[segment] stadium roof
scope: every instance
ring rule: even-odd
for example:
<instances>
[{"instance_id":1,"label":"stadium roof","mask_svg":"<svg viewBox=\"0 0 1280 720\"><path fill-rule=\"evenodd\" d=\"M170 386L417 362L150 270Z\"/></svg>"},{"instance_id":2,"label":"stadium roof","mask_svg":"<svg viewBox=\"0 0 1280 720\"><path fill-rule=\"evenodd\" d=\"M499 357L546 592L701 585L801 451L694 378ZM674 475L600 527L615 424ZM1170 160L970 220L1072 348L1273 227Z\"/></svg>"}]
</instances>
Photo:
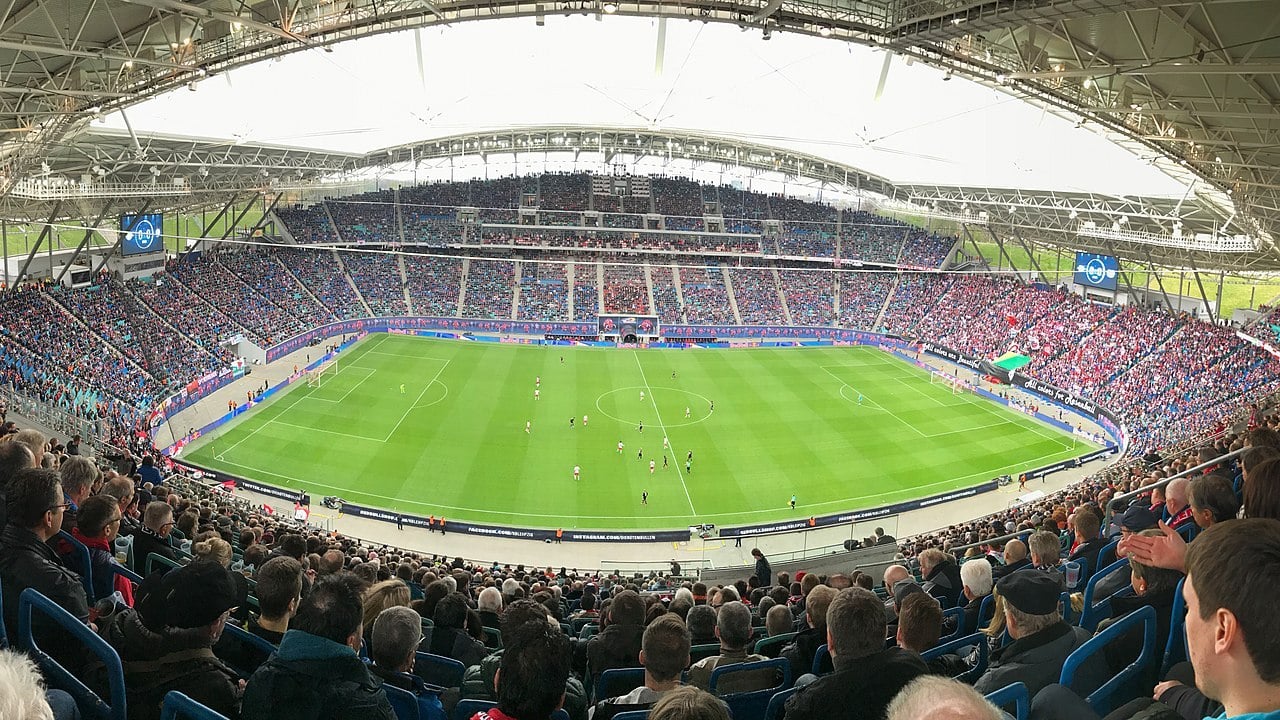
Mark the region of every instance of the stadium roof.
<instances>
[{"instance_id":1,"label":"stadium roof","mask_svg":"<svg viewBox=\"0 0 1280 720\"><path fill-rule=\"evenodd\" d=\"M887 193L928 212L989 224L999 232L1062 244L1113 247L1119 254L1188 266L1280 268L1272 238L1280 228L1280 16L1268 0L1215 3L1086 0L971 3L946 0L657 4L645 2L435 3L419 0L275 3L67 0L13 5L0 29L0 126L14 139L4 144L6 215L42 218L61 192L81 211L96 202L66 186L82 176L125 197L152 187L189 202L329 177L412 147L414 155L440 137L544 135L549 139L576 128L599 134L638 127L648 153L695 136L793 159L796 174L810 176L823 162L884 183ZM1238 233L1263 241L1255 252L1213 253L1217 237ZM370 45L338 42L371 35L384 71L371 75L357 59ZM337 96L326 125L309 123L320 95ZM196 93L178 92L121 116L112 112L195 83ZM255 63L300 52L311 62ZM1092 210L1097 233L1080 235L1080 225ZM265 80L273 85L267 95L240 94ZM1115 140L1139 156L1108 153ZM276 131L274 115L286 116L290 131ZM943 71L981 83L945 82ZM220 140L185 140L176 134L221 136ZM525 20L474 24L460 20L514 18Z\"/></svg>"}]
</instances>

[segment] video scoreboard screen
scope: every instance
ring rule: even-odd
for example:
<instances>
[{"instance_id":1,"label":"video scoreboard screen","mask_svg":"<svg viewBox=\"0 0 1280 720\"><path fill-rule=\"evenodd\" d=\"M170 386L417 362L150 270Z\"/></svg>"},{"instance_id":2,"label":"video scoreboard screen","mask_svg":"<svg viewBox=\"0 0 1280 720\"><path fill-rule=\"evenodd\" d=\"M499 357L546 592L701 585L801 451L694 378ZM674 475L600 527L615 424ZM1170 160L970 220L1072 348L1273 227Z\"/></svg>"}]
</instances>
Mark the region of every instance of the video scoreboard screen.
<instances>
[{"instance_id":1,"label":"video scoreboard screen","mask_svg":"<svg viewBox=\"0 0 1280 720\"><path fill-rule=\"evenodd\" d=\"M1119 271L1118 260L1113 256L1081 252L1077 252L1073 279L1076 284L1112 290L1116 290Z\"/></svg>"},{"instance_id":2,"label":"video scoreboard screen","mask_svg":"<svg viewBox=\"0 0 1280 720\"><path fill-rule=\"evenodd\" d=\"M148 214L127 214L120 217L120 230L123 235L121 244L123 256L132 256L163 251L164 247L162 230L163 226L163 218L161 213L152 213Z\"/></svg>"},{"instance_id":3,"label":"video scoreboard screen","mask_svg":"<svg viewBox=\"0 0 1280 720\"><path fill-rule=\"evenodd\" d=\"M598 334L603 335L616 335L620 338L624 338L629 335L642 336L657 336L659 332L658 316L634 315L611 315L600 315L598 319Z\"/></svg>"}]
</instances>

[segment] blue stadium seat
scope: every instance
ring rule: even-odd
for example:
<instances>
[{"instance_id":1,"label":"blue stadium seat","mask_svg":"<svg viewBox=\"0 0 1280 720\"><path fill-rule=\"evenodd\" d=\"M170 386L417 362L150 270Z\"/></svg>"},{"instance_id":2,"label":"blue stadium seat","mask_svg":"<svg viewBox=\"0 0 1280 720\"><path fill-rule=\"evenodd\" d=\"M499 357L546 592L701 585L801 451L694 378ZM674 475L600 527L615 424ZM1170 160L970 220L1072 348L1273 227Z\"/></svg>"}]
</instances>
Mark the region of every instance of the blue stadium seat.
<instances>
[{"instance_id":1,"label":"blue stadium seat","mask_svg":"<svg viewBox=\"0 0 1280 720\"><path fill-rule=\"evenodd\" d=\"M638 668L621 668L607 669L600 674L593 688L593 702L627 694L632 690L643 685L645 671L643 667Z\"/></svg>"},{"instance_id":2,"label":"blue stadium seat","mask_svg":"<svg viewBox=\"0 0 1280 720\"><path fill-rule=\"evenodd\" d=\"M787 700L797 692L797 688L793 687L774 694L769 703L766 709L765 720L777 720L783 713L783 709Z\"/></svg>"},{"instance_id":3,"label":"blue stadium seat","mask_svg":"<svg viewBox=\"0 0 1280 720\"><path fill-rule=\"evenodd\" d=\"M487 627L487 626L482 629L486 637L486 644L488 647L501 648L502 646L501 632L499 628Z\"/></svg>"},{"instance_id":4,"label":"blue stadium seat","mask_svg":"<svg viewBox=\"0 0 1280 720\"><path fill-rule=\"evenodd\" d=\"M79 574L82 583L85 589L86 595L90 603L98 599L95 595L92 580L92 565L87 547L68 532L60 530L56 536L58 542L64 542L71 547L70 554L62 556L71 560L70 568Z\"/></svg>"},{"instance_id":5,"label":"blue stadium seat","mask_svg":"<svg viewBox=\"0 0 1280 720\"><path fill-rule=\"evenodd\" d=\"M164 556L157 553L149 553L144 562L144 576L150 576L155 570L157 566L162 566L168 569L176 569L182 566L181 564Z\"/></svg>"},{"instance_id":6,"label":"blue stadium seat","mask_svg":"<svg viewBox=\"0 0 1280 720\"><path fill-rule=\"evenodd\" d=\"M430 684L439 686L443 688L460 688L466 668L460 661L418 650L415 657L414 673Z\"/></svg>"},{"instance_id":7,"label":"blue stadium seat","mask_svg":"<svg viewBox=\"0 0 1280 720\"><path fill-rule=\"evenodd\" d=\"M647 720L650 711L646 709L644 710L637 710L620 713L613 716L613 720Z\"/></svg>"},{"instance_id":8,"label":"blue stadium seat","mask_svg":"<svg viewBox=\"0 0 1280 720\"><path fill-rule=\"evenodd\" d=\"M977 620L977 627L972 630L976 631L988 627L995 614L995 598L994 594L989 594L984 597L979 609Z\"/></svg>"},{"instance_id":9,"label":"blue stadium seat","mask_svg":"<svg viewBox=\"0 0 1280 720\"><path fill-rule=\"evenodd\" d=\"M1072 608L1069 590L1061 593L1059 606L1064 622L1071 624L1072 622Z\"/></svg>"},{"instance_id":10,"label":"blue stadium seat","mask_svg":"<svg viewBox=\"0 0 1280 720\"><path fill-rule=\"evenodd\" d=\"M421 716L417 697L409 691L384 683L382 686L386 693L393 710L398 720L421 720Z\"/></svg>"},{"instance_id":11,"label":"blue stadium seat","mask_svg":"<svg viewBox=\"0 0 1280 720\"><path fill-rule=\"evenodd\" d=\"M1157 651L1156 642L1156 616L1153 607L1144 606L1119 619L1075 650L1064 663L1059 683L1070 689L1082 665L1094 655L1100 652L1110 643L1140 625L1143 630L1143 646L1138 658L1089 694L1085 699L1100 715L1105 715L1112 709L1111 696L1129 681L1137 681L1145 687L1151 687L1145 683L1153 671Z\"/></svg>"},{"instance_id":12,"label":"blue stadium seat","mask_svg":"<svg viewBox=\"0 0 1280 720\"><path fill-rule=\"evenodd\" d=\"M1015 704L1016 708L1014 716L1016 720L1027 720L1030 709L1030 701L1028 689L1024 683L1018 682L1006 686L986 695L986 699L998 707L1003 709L1010 704Z\"/></svg>"},{"instance_id":13,"label":"blue stadium seat","mask_svg":"<svg viewBox=\"0 0 1280 720\"><path fill-rule=\"evenodd\" d=\"M773 646L784 646L795 638L798 633L794 632L790 632L764 638L760 640L755 644L754 649L755 654L767 655L766 651L775 648ZM781 651L781 647L776 649Z\"/></svg>"},{"instance_id":14,"label":"blue stadium seat","mask_svg":"<svg viewBox=\"0 0 1280 720\"><path fill-rule=\"evenodd\" d=\"M161 720L228 720L225 716L209 708L178 691L171 691L166 694L163 702L161 714Z\"/></svg>"},{"instance_id":15,"label":"blue stadium seat","mask_svg":"<svg viewBox=\"0 0 1280 720\"><path fill-rule=\"evenodd\" d=\"M219 654L219 658L240 678L248 679L258 667L277 651L277 647L261 637L228 622L224 626L223 637L214 649L219 652L226 645L231 652Z\"/></svg>"},{"instance_id":16,"label":"blue stadium seat","mask_svg":"<svg viewBox=\"0 0 1280 720\"><path fill-rule=\"evenodd\" d=\"M965 635L966 634L964 609L960 607L947 608L943 612L943 617L944 625L948 617L954 618L955 622L955 630L951 633L945 636L939 638L939 643L944 643Z\"/></svg>"},{"instance_id":17,"label":"blue stadium seat","mask_svg":"<svg viewBox=\"0 0 1280 720\"><path fill-rule=\"evenodd\" d=\"M720 696L730 709L731 717L735 720L764 720L770 699L777 693L791 686L790 662L784 658L776 658L767 660L747 663L740 663L718 667L712 672L708 685L709 692ZM760 673L771 669L775 672L776 684L768 688L754 691L723 694L717 692L718 687L722 685L726 676L748 673Z\"/></svg>"},{"instance_id":18,"label":"blue stadium seat","mask_svg":"<svg viewBox=\"0 0 1280 720\"><path fill-rule=\"evenodd\" d=\"M19 597L18 646L29 654L39 667L50 686L65 690L74 697L83 714L108 720L126 720L127 712L124 675L121 661L117 653L109 644L72 615L32 588L26 588ZM106 703L74 674L59 664L42 649L37 646L32 633L33 615L36 611L63 628L103 663L111 703Z\"/></svg>"},{"instance_id":19,"label":"blue stadium seat","mask_svg":"<svg viewBox=\"0 0 1280 720\"><path fill-rule=\"evenodd\" d=\"M1128 558L1123 558L1101 569L1090 578L1083 596L1083 607L1079 626L1090 631L1094 631L1100 621L1110 616L1111 610L1110 597L1104 598L1095 602L1096 587L1100 581L1112 574L1128 568L1129 562ZM1121 594L1126 592L1123 588L1115 594Z\"/></svg>"},{"instance_id":20,"label":"blue stadium seat","mask_svg":"<svg viewBox=\"0 0 1280 720\"><path fill-rule=\"evenodd\" d=\"M1098 568L1104 568L1116 561L1116 555L1119 541L1115 540L1102 548L1097 557Z\"/></svg>"},{"instance_id":21,"label":"blue stadium seat","mask_svg":"<svg viewBox=\"0 0 1280 720\"><path fill-rule=\"evenodd\" d=\"M563 633L573 638L574 635L572 627L570 623L563 622L559 623L559 624Z\"/></svg>"},{"instance_id":22,"label":"blue stadium seat","mask_svg":"<svg viewBox=\"0 0 1280 720\"><path fill-rule=\"evenodd\" d=\"M1164 678L1173 665L1188 659L1187 640L1185 630L1186 613L1187 611L1183 591L1185 577L1180 580L1176 590L1171 612L1170 631L1166 643L1158 678Z\"/></svg>"},{"instance_id":23,"label":"blue stadium seat","mask_svg":"<svg viewBox=\"0 0 1280 720\"><path fill-rule=\"evenodd\" d=\"M833 665L828 647L825 643L820 645L815 653L814 660L811 669L812 673L819 676L827 674L833 670Z\"/></svg>"},{"instance_id":24,"label":"blue stadium seat","mask_svg":"<svg viewBox=\"0 0 1280 720\"><path fill-rule=\"evenodd\" d=\"M987 670L990 648L989 638L984 633L974 633L935 646L922 654L923 659L927 661L934 659L942 655L956 652L962 648L971 647L976 648L978 655L978 663L970 670L961 673L954 678L971 685Z\"/></svg>"}]
</instances>

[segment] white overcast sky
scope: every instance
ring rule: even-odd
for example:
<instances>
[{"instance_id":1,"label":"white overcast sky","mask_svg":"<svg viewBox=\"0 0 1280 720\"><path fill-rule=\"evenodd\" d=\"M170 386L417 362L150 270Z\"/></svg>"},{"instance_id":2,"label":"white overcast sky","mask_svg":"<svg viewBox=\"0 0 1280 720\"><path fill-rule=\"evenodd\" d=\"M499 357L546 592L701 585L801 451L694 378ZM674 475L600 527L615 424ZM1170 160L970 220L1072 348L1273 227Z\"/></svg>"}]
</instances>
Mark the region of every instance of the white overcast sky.
<instances>
[{"instance_id":1,"label":"white overcast sky","mask_svg":"<svg viewBox=\"0 0 1280 720\"><path fill-rule=\"evenodd\" d=\"M778 32L766 43L758 30L743 31L725 24L668 20L662 68L656 68L657 20L641 18L548 15L542 28L530 18L461 23L448 27L389 34L338 44L331 53L313 49L204 79L193 93L184 88L127 110L135 131L210 137L355 152L469 131L549 124L580 124L704 131L793 149L844 162L894 181L1096 192L1117 195L1182 196L1185 187L1135 155L1090 131L1002 92L957 77L945 82L940 70L894 57L883 96L874 98L884 55L880 50ZM118 113L104 118L107 127L125 127Z\"/></svg>"}]
</instances>

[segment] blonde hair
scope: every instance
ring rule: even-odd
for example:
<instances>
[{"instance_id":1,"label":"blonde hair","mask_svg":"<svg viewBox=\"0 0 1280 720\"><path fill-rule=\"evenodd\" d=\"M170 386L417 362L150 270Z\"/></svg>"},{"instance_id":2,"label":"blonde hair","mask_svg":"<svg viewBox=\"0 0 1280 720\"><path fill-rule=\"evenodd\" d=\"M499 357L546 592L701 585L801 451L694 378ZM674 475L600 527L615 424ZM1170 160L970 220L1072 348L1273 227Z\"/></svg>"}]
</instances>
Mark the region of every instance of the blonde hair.
<instances>
[{"instance_id":1,"label":"blonde hair","mask_svg":"<svg viewBox=\"0 0 1280 720\"><path fill-rule=\"evenodd\" d=\"M233 556L231 545L220 537L211 537L195 543L192 548L193 555L198 560L210 560L215 561L225 567L229 567Z\"/></svg>"},{"instance_id":2,"label":"blonde hair","mask_svg":"<svg viewBox=\"0 0 1280 720\"><path fill-rule=\"evenodd\" d=\"M993 617L989 625L980 631L990 638L1000 638L1005 630L1005 601L998 591L993 588L992 592L994 612Z\"/></svg>"},{"instance_id":3,"label":"blonde hair","mask_svg":"<svg viewBox=\"0 0 1280 720\"><path fill-rule=\"evenodd\" d=\"M24 654L13 651L0 651L0 718L20 718L24 720L54 720L53 712L45 698L45 694L40 674L32 660Z\"/></svg>"},{"instance_id":4,"label":"blonde hair","mask_svg":"<svg viewBox=\"0 0 1280 720\"><path fill-rule=\"evenodd\" d=\"M401 580L396 578L373 584L365 593L363 603L363 623L365 628L372 628L377 618L383 610L391 607L402 606L409 607L410 599L410 591L407 585Z\"/></svg>"}]
</instances>

